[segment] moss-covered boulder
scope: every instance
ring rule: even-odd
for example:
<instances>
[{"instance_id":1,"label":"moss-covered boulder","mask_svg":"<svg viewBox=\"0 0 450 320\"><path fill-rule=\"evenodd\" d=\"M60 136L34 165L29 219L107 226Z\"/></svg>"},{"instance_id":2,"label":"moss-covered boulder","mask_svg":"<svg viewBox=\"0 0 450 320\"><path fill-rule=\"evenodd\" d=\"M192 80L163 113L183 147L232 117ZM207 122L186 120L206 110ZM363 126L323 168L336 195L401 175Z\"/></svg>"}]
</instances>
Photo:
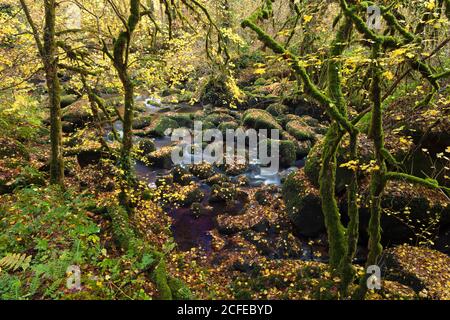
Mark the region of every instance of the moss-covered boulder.
<instances>
[{"instance_id":1,"label":"moss-covered boulder","mask_svg":"<svg viewBox=\"0 0 450 320\"><path fill-rule=\"evenodd\" d=\"M215 106L222 106L226 107L239 102L243 97L244 99L244 94L239 88L236 84L233 78L222 73L220 74L211 76L201 90L200 95L200 101L204 104L211 104Z\"/></svg>"},{"instance_id":2,"label":"moss-covered boulder","mask_svg":"<svg viewBox=\"0 0 450 320\"><path fill-rule=\"evenodd\" d=\"M350 154L349 141L348 137L345 137L338 150L337 159L338 164L336 174L336 192L340 193L345 190L351 179L352 173L349 169L345 167L340 166L350 161ZM321 139L314 144L307 157L305 165L305 173L311 182L315 187L319 187L319 177L322 164L321 161L324 139ZM372 158L373 143L368 139L366 135L360 135L358 143L358 156L360 163L368 164ZM364 172L360 172L361 176L364 176Z\"/></svg>"},{"instance_id":3,"label":"moss-covered boulder","mask_svg":"<svg viewBox=\"0 0 450 320\"><path fill-rule=\"evenodd\" d=\"M174 120L170 118L165 116L160 116L162 117L157 118L146 131L145 133L147 136L154 137L164 137L169 129L175 129L179 128L179 127L178 123Z\"/></svg>"},{"instance_id":4,"label":"moss-covered boulder","mask_svg":"<svg viewBox=\"0 0 450 320\"><path fill-rule=\"evenodd\" d=\"M26 147L20 142L14 139L5 137L1 137L0 140L0 159L4 159L19 158L26 160L30 160L30 155Z\"/></svg>"},{"instance_id":5,"label":"moss-covered boulder","mask_svg":"<svg viewBox=\"0 0 450 320\"><path fill-rule=\"evenodd\" d=\"M151 116L141 116L143 117L139 117L133 120L132 127L135 130L141 130L147 128L152 123L153 117Z\"/></svg>"},{"instance_id":6,"label":"moss-covered boulder","mask_svg":"<svg viewBox=\"0 0 450 320\"><path fill-rule=\"evenodd\" d=\"M182 182L186 179L184 178L186 175L190 175L190 172L186 169L183 167L179 165L176 165L172 170L173 181L176 183L182 184Z\"/></svg>"},{"instance_id":7,"label":"moss-covered boulder","mask_svg":"<svg viewBox=\"0 0 450 320\"><path fill-rule=\"evenodd\" d=\"M166 187L173 184L174 183L174 179L172 175L162 175L164 176L159 176L155 181L155 185L158 187Z\"/></svg>"},{"instance_id":8,"label":"moss-covered boulder","mask_svg":"<svg viewBox=\"0 0 450 320\"><path fill-rule=\"evenodd\" d=\"M235 160L230 162L226 162L226 163L220 165L219 168L224 171L226 175L231 176L237 176L242 174L248 171L249 169L249 164L247 159L240 161L236 158L235 159Z\"/></svg>"},{"instance_id":9,"label":"moss-covered boulder","mask_svg":"<svg viewBox=\"0 0 450 320\"><path fill-rule=\"evenodd\" d=\"M203 122L215 124L213 125L216 127L223 123L228 122L234 122L235 120L235 118L229 114L224 112L216 112L218 111L208 114L203 120Z\"/></svg>"},{"instance_id":10,"label":"moss-covered boulder","mask_svg":"<svg viewBox=\"0 0 450 320\"><path fill-rule=\"evenodd\" d=\"M297 139L301 141L308 140L315 141L315 136L316 134L312 128L302 120L295 120L288 123L287 123L286 127L286 131L290 134Z\"/></svg>"},{"instance_id":11,"label":"moss-covered boulder","mask_svg":"<svg viewBox=\"0 0 450 320\"><path fill-rule=\"evenodd\" d=\"M406 245L402 245L397 247L386 250L383 255L383 260L381 264L384 268L383 277L393 280L413 288L420 298L424 298L442 300L450 300L450 257L437 251L423 247L415 247Z\"/></svg>"},{"instance_id":12,"label":"moss-covered boulder","mask_svg":"<svg viewBox=\"0 0 450 320\"><path fill-rule=\"evenodd\" d=\"M203 130L214 129L218 128L216 127L218 126L213 123L214 122L208 121L202 121L202 126Z\"/></svg>"},{"instance_id":13,"label":"moss-covered boulder","mask_svg":"<svg viewBox=\"0 0 450 320\"><path fill-rule=\"evenodd\" d=\"M156 149L155 143L152 139L146 138L141 138L137 144L138 151L137 151L140 156L145 156L157 150Z\"/></svg>"},{"instance_id":14,"label":"moss-covered boulder","mask_svg":"<svg viewBox=\"0 0 450 320\"><path fill-rule=\"evenodd\" d=\"M147 155L147 159L149 164L154 168L165 169L169 169L171 168L173 164L172 159L172 152L174 151L174 147L172 146L167 146L169 147L164 147Z\"/></svg>"},{"instance_id":15,"label":"moss-covered boulder","mask_svg":"<svg viewBox=\"0 0 450 320\"><path fill-rule=\"evenodd\" d=\"M195 176L202 180L208 179L208 178L212 177L215 173L213 166L208 163L204 162L200 164L194 164L189 167L190 172Z\"/></svg>"},{"instance_id":16,"label":"moss-covered boulder","mask_svg":"<svg viewBox=\"0 0 450 320\"><path fill-rule=\"evenodd\" d=\"M244 113L242 121L243 125L257 130L264 129L270 130L273 129L282 130L282 127L278 123L276 119L268 112L264 110L256 109L249 109Z\"/></svg>"},{"instance_id":17,"label":"moss-covered boulder","mask_svg":"<svg viewBox=\"0 0 450 320\"><path fill-rule=\"evenodd\" d=\"M181 188L180 193L182 196L181 205L184 207L189 207L194 203L201 203L205 197L205 194L198 185L194 184L190 184Z\"/></svg>"},{"instance_id":18,"label":"moss-covered boulder","mask_svg":"<svg viewBox=\"0 0 450 320\"><path fill-rule=\"evenodd\" d=\"M284 120L285 118L285 124L289 123L289 122L298 120L302 121L302 117L294 114L292 114L288 113L290 114L285 115Z\"/></svg>"},{"instance_id":19,"label":"moss-covered boulder","mask_svg":"<svg viewBox=\"0 0 450 320\"><path fill-rule=\"evenodd\" d=\"M236 215L236 216L224 214L217 217L217 226L219 232L226 235L229 235L248 230L256 226L261 223L264 219L263 215L254 214L251 210L247 210L243 215Z\"/></svg>"},{"instance_id":20,"label":"moss-covered boulder","mask_svg":"<svg viewBox=\"0 0 450 320\"><path fill-rule=\"evenodd\" d=\"M270 156L272 154L272 150L271 145L277 143L279 146L279 161L282 168L290 167L294 165L297 157L297 150L295 142L287 140L280 140L266 139L262 141L261 140L260 145L267 145L268 151Z\"/></svg>"},{"instance_id":21,"label":"moss-covered boulder","mask_svg":"<svg viewBox=\"0 0 450 320\"><path fill-rule=\"evenodd\" d=\"M70 134L75 132L77 130L76 126L72 123L66 121L62 121L61 126L62 124L62 132L66 134Z\"/></svg>"},{"instance_id":22,"label":"moss-covered boulder","mask_svg":"<svg viewBox=\"0 0 450 320\"><path fill-rule=\"evenodd\" d=\"M206 183L210 186L217 185L221 185L225 183L229 183L230 181L230 180L227 175L220 173L216 173L218 174L215 174L206 180Z\"/></svg>"},{"instance_id":23,"label":"moss-covered boulder","mask_svg":"<svg viewBox=\"0 0 450 320\"><path fill-rule=\"evenodd\" d=\"M62 109L63 109L69 106L74 103L78 100L78 96L73 94L68 94L70 95L62 95L60 99L62 99L61 100L60 104Z\"/></svg>"},{"instance_id":24,"label":"moss-covered boulder","mask_svg":"<svg viewBox=\"0 0 450 320\"><path fill-rule=\"evenodd\" d=\"M400 283L396 281L384 280L382 278L381 289L376 291L375 294L379 294L383 300L414 300L418 299L418 296L414 290L410 287ZM367 298L371 299L371 293ZM377 300L380 298L376 297L375 299Z\"/></svg>"},{"instance_id":25,"label":"moss-covered boulder","mask_svg":"<svg viewBox=\"0 0 450 320\"><path fill-rule=\"evenodd\" d=\"M254 85L257 86L262 86L266 84L267 80L265 78L261 77L259 78L258 78L254 81Z\"/></svg>"},{"instance_id":26,"label":"moss-covered boulder","mask_svg":"<svg viewBox=\"0 0 450 320\"><path fill-rule=\"evenodd\" d=\"M303 115L305 116L301 116L300 119L294 119L297 120L301 120L303 122L307 125L312 127L316 127L320 125L320 121L315 118L312 117L307 115Z\"/></svg>"},{"instance_id":27,"label":"moss-covered boulder","mask_svg":"<svg viewBox=\"0 0 450 320\"><path fill-rule=\"evenodd\" d=\"M297 148L297 157L301 159L305 158L311 151L311 150L313 146L312 142L308 140L304 141L298 141Z\"/></svg>"},{"instance_id":28,"label":"moss-covered boulder","mask_svg":"<svg viewBox=\"0 0 450 320\"><path fill-rule=\"evenodd\" d=\"M239 124L235 121L226 121L228 122L224 122L220 124L219 124L218 128L222 133L225 137L227 130L235 130L239 128Z\"/></svg>"},{"instance_id":29,"label":"moss-covered boulder","mask_svg":"<svg viewBox=\"0 0 450 320\"><path fill-rule=\"evenodd\" d=\"M317 236L325 230L324 218L322 213L321 202L318 189L312 185L306 176L303 170L299 170L289 175L283 184L282 191L283 198L285 202L288 216L296 228L299 234L309 237Z\"/></svg>"},{"instance_id":30,"label":"moss-covered boulder","mask_svg":"<svg viewBox=\"0 0 450 320\"><path fill-rule=\"evenodd\" d=\"M81 168L85 168L85 167L98 164L102 159L107 159L111 157L111 156L107 151L100 147L98 148L95 147L91 148L84 148L77 150L73 150L71 151L76 152L77 161Z\"/></svg>"},{"instance_id":31,"label":"moss-covered boulder","mask_svg":"<svg viewBox=\"0 0 450 320\"><path fill-rule=\"evenodd\" d=\"M289 141L293 143L295 147L297 158L301 159L307 156L312 147L312 143L310 140L300 141L291 135L286 131L281 131L280 138L283 140Z\"/></svg>"},{"instance_id":32,"label":"moss-covered boulder","mask_svg":"<svg viewBox=\"0 0 450 320\"><path fill-rule=\"evenodd\" d=\"M230 183L223 183L219 185L213 185L211 191L211 196L209 200L210 203L226 203L232 201L236 198L237 193L236 186Z\"/></svg>"},{"instance_id":33,"label":"moss-covered boulder","mask_svg":"<svg viewBox=\"0 0 450 320\"><path fill-rule=\"evenodd\" d=\"M190 129L193 128L194 123L193 116L192 114L186 113L170 113L165 115L167 116L167 117L175 121L178 125L178 127L182 128L186 128Z\"/></svg>"},{"instance_id":34,"label":"moss-covered boulder","mask_svg":"<svg viewBox=\"0 0 450 320\"><path fill-rule=\"evenodd\" d=\"M382 196L382 213L381 217L382 239L384 244L422 243L438 235L439 229L444 227L450 225L450 203L445 195L441 191L428 188L421 185L400 181L390 181L386 186L385 190ZM369 186L363 184L362 199L360 209L360 218L361 236L367 239L367 229L370 218L369 199Z\"/></svg>"},{"instance_id":35,"label":"moss-covered boulder","mask_svg":"<svg viewBox=\"0 0 450 320\"><path fill-rule=\"evenodd\" d=\"M258 204L263 206L269 204L270 202L270 195L269 190L262 188L258 190L257 190L254 195L255 199L258 203Z\"/></svg>"},{"instance_id":36,"label":"moss-covered boulder","mask_svg":"<svg viewBox=\"0 0 450 320\"><path fill-rule=\"evenodd\" d=\"M266 108L266 111L270 113L272 116L277 117L285 115L288 111L288 107L280 103L275 103L273 104L272 104Z\"/></svg>"},{"instance_id":37,"label":"moss-covered boulder","mask_svg":"<svg viewBox=\"0 0 450 320\"><path fill-rule=\"evenodd\" d=\"M62 116L61 120L65 122L72 123L75 127L79 128L83 127L88 123L94 120L89 104L89 101L85 99L81 99L72 104L66 108L62 112Z\"/></svg>"}]
</instances>

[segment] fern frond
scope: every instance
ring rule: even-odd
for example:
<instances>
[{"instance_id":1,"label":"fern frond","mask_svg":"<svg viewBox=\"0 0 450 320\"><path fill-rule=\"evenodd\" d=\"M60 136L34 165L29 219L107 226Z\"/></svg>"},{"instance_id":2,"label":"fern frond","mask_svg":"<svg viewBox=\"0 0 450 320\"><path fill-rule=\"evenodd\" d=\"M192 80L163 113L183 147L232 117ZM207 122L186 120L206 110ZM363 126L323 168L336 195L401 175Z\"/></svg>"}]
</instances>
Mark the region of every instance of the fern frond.
<instances>
[{"instance_id":1,"label":"fern frond","mask_svg":"<svg viewBox=\"0 0 450 320\"><path fill-rule=\"evenodd\" d=\"M12 253L14 254L9 254L4 257L0 260L0 268L5 268L6 270L10 270L15 271L20 268L25 271L30 265L31 260L33 256L27 256L26 254L22 254Z\"/></svg>"}]
</instances>

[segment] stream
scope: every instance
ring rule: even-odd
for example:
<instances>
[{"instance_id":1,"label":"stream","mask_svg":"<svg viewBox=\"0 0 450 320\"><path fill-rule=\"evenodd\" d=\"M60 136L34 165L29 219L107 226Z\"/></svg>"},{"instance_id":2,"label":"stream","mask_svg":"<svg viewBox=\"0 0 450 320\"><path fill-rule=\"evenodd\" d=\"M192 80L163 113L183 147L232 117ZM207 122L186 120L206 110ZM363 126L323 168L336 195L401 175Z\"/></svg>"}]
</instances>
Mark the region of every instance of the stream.
<instances>
[{"instance_id":1,"label":"stream","mask_svg":"<svg viewBox=\"0 0 450 320\"><path fill-rule=\"evenodd\" d=\"M185 251L198 247L207 252L212 250L212 242L213 238L210 232L217 229L217 225L216 216L225 214L235 216L244 212L245 208L245 200L241 200L237 199L234 203L226 205L221 203L209 203L211 192L211 187L198 179L194 177L194 181L198 183L205 196L201 204L201 214L193 215L191 208L166 208L166 212L173 218L172 231L174 239L180 250ZM228 176L233 183L240 179L245 178L248 182L248 186L241 188L245 191L265 185L280 187L284 177L304 166L304 160L296 162L295 166L279 172L275 174L268 172L257 163L250 163L247 171L240 175L236 176ZM185 113L190 113L203 109L200 106L194 107L183 105L177 105L165 106L161 105L159 100L156 104L153 99L145 99L144 102L146 111L145 115L163 115L168 112ZM144 182L151 188L155 188L157 179L170 173L170 169L157 169L146 166L142 161L136 161L135 166L136 173L140 181ZM301 256L296 258L307 260L322 260L321 258L315 257L313 251L317 248L313 248L307 241L302 241L302 251ZM171 140L170 135L165 137L152 139L157 150L174 144ZM187 165L192 159L192 154L185 154L182 167L187 167ZM122 123L119 121L113 124L119 135L122 135ZM216 167L215 167L216 173L225 173ZM134 136L135 141L139 141L140 137ZM111 128L107 129L111 133ZM277 258L276 253L274 258ZM139 97L138 100L143 98Z\"/></svg>"}]
</instances>

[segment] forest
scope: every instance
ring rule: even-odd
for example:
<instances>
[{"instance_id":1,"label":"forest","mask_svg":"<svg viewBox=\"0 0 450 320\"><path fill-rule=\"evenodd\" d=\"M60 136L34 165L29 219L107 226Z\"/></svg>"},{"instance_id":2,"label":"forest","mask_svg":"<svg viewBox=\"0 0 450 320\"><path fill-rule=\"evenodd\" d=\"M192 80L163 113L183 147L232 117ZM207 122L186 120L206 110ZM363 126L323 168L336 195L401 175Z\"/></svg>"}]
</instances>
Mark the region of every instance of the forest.
<instances>
[{"instance_id":1,"label":"forest","mask_svg":"<svg viewBox=\"0 0 450 320\"><path fill-rule=\"evenodd\" d=\"M0 0L0 300L450 300L450 0Z\"/></svg>"}]
</instances>

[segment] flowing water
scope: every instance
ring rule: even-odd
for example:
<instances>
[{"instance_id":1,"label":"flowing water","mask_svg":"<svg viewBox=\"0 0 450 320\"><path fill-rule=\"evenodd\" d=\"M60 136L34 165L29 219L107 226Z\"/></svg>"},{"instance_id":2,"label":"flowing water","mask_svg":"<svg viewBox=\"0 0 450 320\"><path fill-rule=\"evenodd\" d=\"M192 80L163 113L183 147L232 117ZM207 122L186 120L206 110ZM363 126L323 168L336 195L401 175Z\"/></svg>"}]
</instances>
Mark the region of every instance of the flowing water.
<instances>
[{"instance_id":1,"label":"flowing water","mask_svg":"<svg viewBox=\"0 0 450 320\"><path fill-rule=\"evenodd\" d=\"M212 237L209 232L217 228L216 219L218 215L224 214L237 215L242 213L245 208L245 201L239 199L230 205L210 203L209 202L211 188L206 184L196 179L205 196L201 204L201 213L194 215L190 208L166 208L167 213L171 216L173 220L172 229L173 235L176 242L181 250L188 250L194 247L200 247L207 251L211 250ZM262 167L256 162L250 162L247 171L237 176L229 176L230 181L235 182L245 177L248 182L248 188L255 188L264 185L270 185L281 186L282 179L304 165L304 161L298 161L295 166L286 170L280 172L274 173ZM201 109L201 107L194 107L183 105L162 106L160 101L151 99L145 99L145 106L148 114L163 114L167 112L190 113ZM170 173L170 170L164 169L157 169L146 166L143 162L137 161L135 165L136 172L139 179L147 184L151 188L155 188L157 179ZM153 139L157 150L173 144L169 135L164 137ZM196 157L186 151L183 155L182 166L187 167ZM119 121L114 123L114 127L120 136L124 135L122 132L123 128L122 123ZM305 259L311 259L311 250L307 246L303 253ZM225 173L216 168L217 173ZM136 142L141 138L135 137ZM107 135L111 139L111 132Z\"/></svg>"}]
</instances>

